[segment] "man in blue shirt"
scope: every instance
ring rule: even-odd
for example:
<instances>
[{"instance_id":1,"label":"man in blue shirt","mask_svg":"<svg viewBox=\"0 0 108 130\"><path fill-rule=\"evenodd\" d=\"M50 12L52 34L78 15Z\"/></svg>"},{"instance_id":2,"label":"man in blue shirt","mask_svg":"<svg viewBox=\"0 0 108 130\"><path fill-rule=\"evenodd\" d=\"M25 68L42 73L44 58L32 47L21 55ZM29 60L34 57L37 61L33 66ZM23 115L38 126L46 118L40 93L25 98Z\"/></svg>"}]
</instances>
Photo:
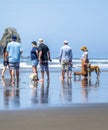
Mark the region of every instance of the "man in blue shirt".
<instances>
[{"instance_id":1,"label":"man in blue shirt","mask_svg":"<svg viewBox=\"0 0 108 130\"><path fill-rule=\"evenodd\" d=\"M61 78L63 79L65 76L65 70L67 73L67 77L69 77L69 68L71 63L72 65L72 50L70 46L68 45L68 41L64 41L64 45L60 48L59 61L61 64L62 71Z\"/></svg>"},{"instance_id":2,"label":"man in blue shirt","mask_svg":"<svg viewBox=\"0 0 108 130\"><path fill-rule=\"evenodd\" d=\"M15 70L16 72L16 77L18 83L19 80L19 71L20 57L21 53L23 52L21 48L21 44L17 42L16 43L17 37L14 35L12 35L12 41L8 43L7 48L7 54L9 62L9 67L11 78L12 83L14 84L15 82Z\"/></svg>"}]
</instances>

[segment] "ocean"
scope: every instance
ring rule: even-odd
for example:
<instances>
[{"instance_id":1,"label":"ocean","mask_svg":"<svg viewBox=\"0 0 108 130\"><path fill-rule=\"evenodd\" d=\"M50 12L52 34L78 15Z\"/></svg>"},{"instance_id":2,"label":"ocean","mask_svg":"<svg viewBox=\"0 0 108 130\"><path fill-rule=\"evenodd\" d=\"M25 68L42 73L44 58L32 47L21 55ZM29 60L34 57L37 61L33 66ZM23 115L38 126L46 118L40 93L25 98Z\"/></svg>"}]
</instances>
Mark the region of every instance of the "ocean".
<instances>
[{"instance_id":1,"label":"ocean","mask_svg":"<svg viewBox=\"0 0 108 130\"><path fill-rule=\"evenodd\" d=\"M92 66L93 65L98 65L99 66L101 70L108 70L108 59L101 59L97 58L99 59L89 59L89 60ZM21 58L20 68L24 68L24 69L28 68L28 69L32 67L31 65L31 61L29 57L27 58ZM61 66L59 62L59 59L58 58L54 58L53 60L52 58L52 62L49 62L49 67L54 69L55 67L56 70L60 68ZM77 58L75 59L73 59L73 69L76 68L74 69L79 69L81 66L81 60ZM0 58L0 69L2 69L3 65L3 58Z\"/></svg>"}]
</instances>

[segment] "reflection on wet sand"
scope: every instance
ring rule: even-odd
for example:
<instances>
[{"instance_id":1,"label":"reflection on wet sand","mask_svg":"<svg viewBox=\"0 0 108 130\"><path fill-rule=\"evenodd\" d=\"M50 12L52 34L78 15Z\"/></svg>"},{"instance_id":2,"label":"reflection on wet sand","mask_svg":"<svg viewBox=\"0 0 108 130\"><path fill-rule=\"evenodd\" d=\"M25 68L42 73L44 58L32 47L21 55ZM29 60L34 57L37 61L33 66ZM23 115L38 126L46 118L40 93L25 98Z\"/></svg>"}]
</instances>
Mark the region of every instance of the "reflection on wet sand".
<instances>
[{"instance_id":1,"label":"reflection on wet sand","mask_svg":"<svg viewBox=\"0 0 108 130\"><path fill-rule=\"evenodd\" d=\"M86 79L82 79L81 84L82 88L82 92L81 92L83 100L83 102L87 102L88 96L88 92L89 94L90 88L91 80Z\"/></svg>"},{"instance_id":2,"label":"reflection on wet sand","mask_svg":"<svg viewBox=\"0 0 108 130\"><path fill-rule=\"evenodd\" d=\"M48 103L48 96L49 96L49 82L47 82L46 84L44 82L38 83L38 82L35 84L35 86L32 88L32 101L33 103L40 103L40 104L43 104L43 103ZM40 86L39 85L40 85ZM38 86L39 86L39 87Z\"/></svg>"},{"instance_id":3,"label":"reflection on wet sand","mask_svg":"<svg viewBox=\"0 0 108 130\"><path fill-rule=\"evenodd\" d=\"M3 90L3 95L4 99L3 97L4 101L4 106L5 108L9 108L13 106L15 107L19 107L20 105L20 101L19 96L20 98L19 93L20 93L19 90L18 85L17 87L12 85L10 79L4 79L3 77L2 82L4 87Z\"/></svg>"},{"instance_id":4,"label":"reflection on wet sand","mask_svg":"<svg viewBox=\"0 0 108 130\"><path fill-rule=\"evenodd\" d=\"M1 78L2 84L5 88L6 87L12 86L11 81L12 80L8 79Z\"/></svg>"},{"instance_id":5,"label":"reflection on wet sand","mask_svg":"<svg viewBox=\"0 0 108 130\"><path fill-rule=\"evenodd\" d=\"M32 85L27 77L22 77L22 78L19 83L19 87L15 82L15 85L12 85L10 80L7 78L1 79L0 98L1 106L0 110L7 109L15 109L36 108L45 106L71 105L69 104L73 105L73 103L88 103L103 102L101 101L107 102L107 95L106 90L101 87L101 85L103 82L101 80L101 84L99 84L99 80L93 79L78 79L74 80L74 78L68 79L69 78L64 78L64 80L59 80L59 78L52 78L50 82L44 81L46 82L34 82ZM103 92L105 95L105 97L103 97ZM56 75L55 73L54 77ZM97 97L98 95L98 99Z\"/></svg>"},{"instance_id":6,"label":"reflection on wet sand","mask_svg":"<svg viewBox=\"0 0 108 130\"><path fill-rule=\"evenodd\" d=\"M80 82L81 80L82 91L81 91L83 102L87 102L88 100L89 92L90 92L92 88L96 88L99 87L99 80L97 79L95 83L92 83L91 79L84 78L84 79L79 80ZM75 80L73 81L77 81L77 80Z\"/></svg>"},{"instance_id":7,"label":"reflection on wet sand","mask_svg":"<svg viewBox=\"0 0 108 130\"><path fill-rule=\"evenodd\" d=\"M67 102L71 102L72 100L72 84L71 77L69 80L68 78L66 79L61 80L61 89L60 96L61 94L61 99L64 103L66 101Z\"/></svg>"}]
</instances>

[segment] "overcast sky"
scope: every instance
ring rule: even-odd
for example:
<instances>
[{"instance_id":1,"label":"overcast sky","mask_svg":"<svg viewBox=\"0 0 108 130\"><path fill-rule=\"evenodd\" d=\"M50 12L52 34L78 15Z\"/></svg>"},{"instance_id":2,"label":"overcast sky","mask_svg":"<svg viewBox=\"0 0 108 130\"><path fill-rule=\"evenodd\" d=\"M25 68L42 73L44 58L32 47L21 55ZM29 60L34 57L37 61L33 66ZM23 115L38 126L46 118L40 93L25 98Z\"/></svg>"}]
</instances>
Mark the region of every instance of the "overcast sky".
<instances>
[{"instance_id":1,"label":"overcast sky","mask_svg":"<svg viewBox=\"0 0 108 130\"><path fill-rule=\"evenodd\" d=\"M24 51L24 55L29 55L29 53L31 46L31 41L36 40L36 42L39 38L43 38L50 49L52 54L52 57L55 57L59 55L59 50L62 45L64 40L68 40L69 44L72 48L74 57L80 57L81 52L80 48L85 44L88 48L89 52L89 57L93 57L102 58L100 57L108 58L108 53L107 55L108 49L108 0L8 0L0 0L0 37L1 39L3 33L4 33L5 28L10 27L15 27L18 32L21 38L22 43L22 47Z\"/></svg>"}]
</instances>

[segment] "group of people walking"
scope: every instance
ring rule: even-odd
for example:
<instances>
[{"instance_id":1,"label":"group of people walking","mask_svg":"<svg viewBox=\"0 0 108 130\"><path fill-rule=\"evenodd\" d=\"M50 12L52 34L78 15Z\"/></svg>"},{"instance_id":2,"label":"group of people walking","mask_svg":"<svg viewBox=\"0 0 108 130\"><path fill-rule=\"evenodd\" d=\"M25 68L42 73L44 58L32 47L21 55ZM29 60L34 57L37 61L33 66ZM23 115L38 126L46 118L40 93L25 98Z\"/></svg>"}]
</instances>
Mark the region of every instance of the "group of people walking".
<instances>
[{"instance_id":1,"label":"group of people walking","mask_svg":"<svg viewBox=\"0 0 108 130\"><path fill-rule=\"evenodd\" d=\"M51 61L50 55L50 51L47 45L44 44L44 40L43 39L39 39L38 44L39 42L39 46L37 48L37 42L35 41L32 42L32 48L30 56L31 58L32 70L35 75L37 75L36 81L44 82L44 72L46 72L47 77L47 81L51 80L50 79L49 74L49 70L48 61ZM3 79L4 77L5 72L8 66L9 68L9 70L11 78L11 82L14 83L15 83L15 76L18 83L19 81L19 75L20 61L20 57L23 51L21 47L21 44L17 42L16 43L17 37L14 35L12 35L12 37L11 42L10 42L4 47L3 60L3 64L4 66L2 70L2 74L1 75ZM41 74L41 78L39 81L38 75L37 66L40 62Z\"/></svg>"},{"instance_id":2,"label":"group of people walking","mask_svg":"<svg viewBox=\"0 0 108 130\"><path fill-rule=\"evenodd\" d=\"M37 42L35 41L32 42L31 58L31 60L33 73L36 75L36 81L44 82L44 73L46 72L47 77L47 81L51 80L50 79L49 72L49 68L48 61L51 61L50 55L50 51L48 46L45 44L44 45L44 40L43 39L39 39L38 41L39 45L37 48ZM38 74L37 67L40 62L41 74L41 79L39 80L38 76Z\"/></svg>"},{"instance_id":3,"label":"group of people walking","mask_svg":"<svg viewBox=\"0 0 108 130\"><path fill-rule=\"evenodd\" d=\"M48 61L51 61L50 55L50 51L47 45L44 44L44 40L43 39L39 39L38 44L39 42L39 46L37 48L37 44L36 41L33 41L32 44L33 47L31 51L31 55L32 67L33 73L35 73L37 78L36 80L38 80L38 76L36 75L38 75L37 68L38 63L40 62L41 74L41 79L39 81L43 82L44 80L44 72L46 72L47 77L47 81L49 81L50 80L49 71ZM72 50L70 46L68 45L68 41L65 40L63 43L63 46L60 48L59 61L61 64L61 79L64 79L65 75L66 72L68 78L71 78L72 76Z\"/></svg>"},{"instance_id":4,"label":"group of people walking","mask_svg":"<svg viewBox=\"0 0 108 130\"><path fill-rule=\"evenodd\" d=\"M48 46L45 44L43 39L39 39L38 42L34 41L32 43L32 48L30 54L32 67L32 71L36 76L36 81L44 82L44 74L46 71L47 81L50 81L49 70L49 66L48 61L52 61L51 58L50 54L50 50ZM16 42L17 38L15 35L12 35L12 41L8 43L6 47L4 49L4 59L3 63L4 67L2 70L2 78L4 78L4 74L8 65L9 69L9 70L11 78L11 82L14 83L15 83L15 74L16 76L17 82L19 81L19 77L20 59L20 55L21 55L23 51L20 43ZM68 45L68 41L65 40L63 43L63 46L60 48L59 61L61 64L61 79L64 79L65 77L70 78L72 77L72 58L73 60L72 48ZM87 51L85 52L86 47L84 48L83 46L83 49L80 49L84 51L83 58L88 59L88 55ZM41 70L41 78L39 79L37 67L39 63ZM39 46L37 46L37 43L39 43ZM88 62L87 60L84 62ZM81 63L84 64L85 67L85 63Z\"/></svg>"}]
</instances>

